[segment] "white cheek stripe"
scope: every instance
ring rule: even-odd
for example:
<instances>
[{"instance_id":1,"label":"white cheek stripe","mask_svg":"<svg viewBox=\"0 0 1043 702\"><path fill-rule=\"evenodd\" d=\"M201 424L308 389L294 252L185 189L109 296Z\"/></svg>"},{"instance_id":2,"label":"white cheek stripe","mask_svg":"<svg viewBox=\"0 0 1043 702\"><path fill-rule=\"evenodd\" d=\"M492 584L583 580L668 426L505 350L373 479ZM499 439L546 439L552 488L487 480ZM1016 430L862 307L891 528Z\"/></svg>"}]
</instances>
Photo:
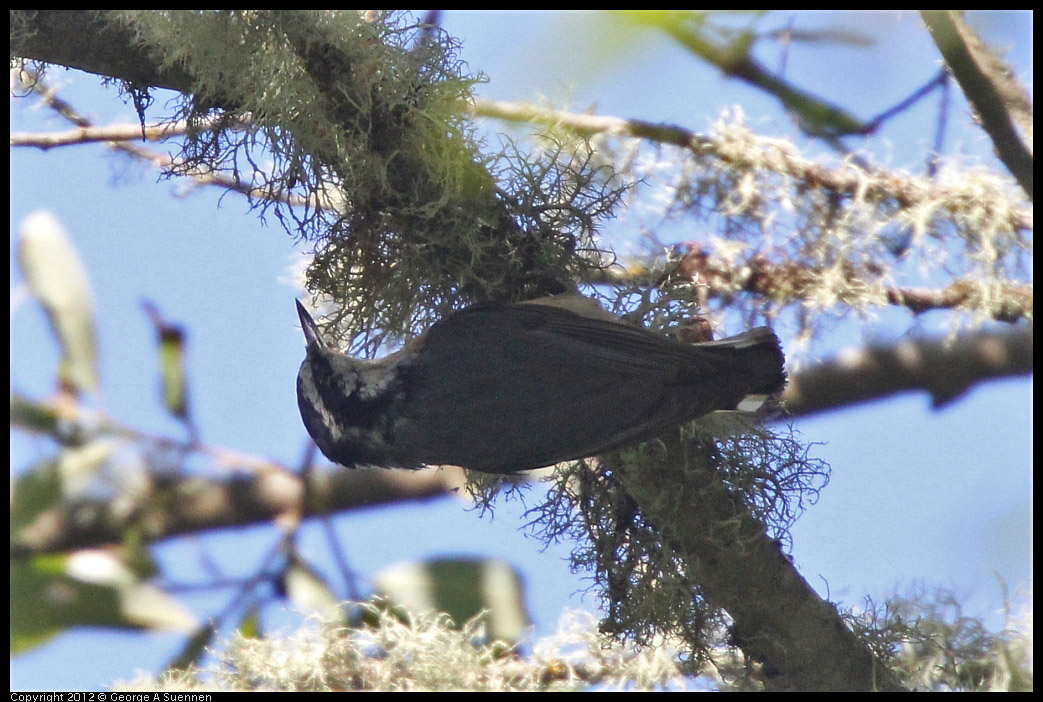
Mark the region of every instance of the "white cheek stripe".
<instances>
[{"instance_id":1,"label":"white cheek stripe","mask_svg":"<svg viewBox=\"0 0 1043 702\"><path fill-rule=\"evenodd\" d=\"M355 444L362 443L374 446L386 446L387 442L382 434L378 431L373 431L352 427L345 427L342 422L337 420L336 416L326 407L321 393L315 393L318 400L314 407L319 414L333 441L341 441L346 437ZM365 394L360 390L359 395Z\"/></svg>"},{"instance_id":2,"label":"white cheek stripe","mask_svg":"<svg viewBox=\"0 0 1043 702\"><path fill-rule=\"evenodd\" d=\"M339 440L342 438L342 434L340 424L321 402L317 408L322 418L323 424L327 427L330 432L332 439Z\"/></svg>"}]
</instances>

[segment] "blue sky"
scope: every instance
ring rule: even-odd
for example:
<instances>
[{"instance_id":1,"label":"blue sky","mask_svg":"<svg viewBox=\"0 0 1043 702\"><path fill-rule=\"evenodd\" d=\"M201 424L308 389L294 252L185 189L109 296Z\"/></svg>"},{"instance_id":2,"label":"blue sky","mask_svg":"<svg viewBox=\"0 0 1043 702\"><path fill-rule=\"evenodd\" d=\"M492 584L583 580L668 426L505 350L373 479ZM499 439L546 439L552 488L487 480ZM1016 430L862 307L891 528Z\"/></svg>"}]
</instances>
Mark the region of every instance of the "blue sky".
<instances>
[{"instance_id":1,"label":"blue sky","mask_svg":"<svg viewBox=\"0 0 1043 702\"><path fill-rule=\"evenodd\" d=\"M54 211L69 232L91 276L99 325L104 406L116 419L153 433L184 434L158 402L153 330L139 303L145 297L188 331L191 402L207 442L296 464L306 444L293 388L304 347L292 301L297 292L284 281L296 252L291 238L276 224L263 225L241 197L206 188L183 193L177 182L161 181L151 169L93 145L49 150L14 149L11 153L11 247L23 216L39 208ZM813 587L848 605L921 585L949 587L965 598L968 614L989 616L993 624L1001 604L998 577L1014 589L1031 575L1032 381L1018 378L979 386L942 411L933 411L925 394L912 394L796 422L796 427L833 468L832 482L792 529L794 562ZM704 131L723 108L740 103L750 123L763 135L794 136L795 129L773 101L703 65L660 35L630 33L620 41L605 17L583 13L447 12L442 26L462 41L461 58L490 79L477 92L493 99L548 102L601 114L668 122ZM522 532L522 508L515 502L498 505L494 518L482 517L454 498L340 516L334 520L348 559L363 579L398 561L456 554L503 558L522 570L538 633L552 632L564 607L595 607L582 575L570 574L563 545L547 548ZM879 41L871 48L795 47L789 58L788 76L866 118L896 103L931 77L939 64L936 51L913 13L793 15L795 26L810 29L828 23L861 30ZM12 689L94 689L160 665L177 652L182 640L171 634L128 634L84 629L61 637L11 662ZM12 309L11 388L39 398L51 395L58 351L39 307L29 302ZM937 99L895 119L868 148L884 163L917 171L931 138ZM86 73L53 71L63 97L100 124L135 122L133 110ZM206 536L206 550L233 576L251 574L276 535L269 527ZM1008 59L1032 88L1031 14L989 13L973 17L990 42L1009 48ZM911 327L908 314L883 314L878 327L867 331L854 322L840 323L812 352L823 357L865 338L893 339ZM181 541L160 545L156 552L180 582L203 580L194 543ZM953 100L951 150L987 158L990 149L981 134L966 125L966 107L959 96ZM60 119L21 100L11 103L11 130L42 131L68 128ZM52 451L45 440L12 435L12 471ZM306 532L302 549L322 567L330 564L317 529ZM183 599L201 618L220 610L226 594ZM12 287L21 280L12 256ZM272 618L289 627L293 618Z\"/></svg>"}]
</instances>

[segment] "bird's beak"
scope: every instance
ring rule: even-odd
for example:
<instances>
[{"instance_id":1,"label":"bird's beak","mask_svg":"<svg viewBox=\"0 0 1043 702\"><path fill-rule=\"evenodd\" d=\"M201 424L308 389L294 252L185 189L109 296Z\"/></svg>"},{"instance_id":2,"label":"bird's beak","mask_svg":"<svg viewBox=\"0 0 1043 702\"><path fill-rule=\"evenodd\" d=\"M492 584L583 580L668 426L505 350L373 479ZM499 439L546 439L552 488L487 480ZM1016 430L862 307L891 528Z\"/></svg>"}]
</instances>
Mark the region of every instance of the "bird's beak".
<instances>
[{"instance_id":1,"label":"bird's beak","mask_svg":"<svg viewBox=\"0 0 1043 702\"><path fill-rule=\"evenodd\" d=\"M310 349L323 350L327 348L326 343L317 325L309 313L304 306L299 300L295 300L299 317L308 348Z\"/></svg>"}]
</instances>

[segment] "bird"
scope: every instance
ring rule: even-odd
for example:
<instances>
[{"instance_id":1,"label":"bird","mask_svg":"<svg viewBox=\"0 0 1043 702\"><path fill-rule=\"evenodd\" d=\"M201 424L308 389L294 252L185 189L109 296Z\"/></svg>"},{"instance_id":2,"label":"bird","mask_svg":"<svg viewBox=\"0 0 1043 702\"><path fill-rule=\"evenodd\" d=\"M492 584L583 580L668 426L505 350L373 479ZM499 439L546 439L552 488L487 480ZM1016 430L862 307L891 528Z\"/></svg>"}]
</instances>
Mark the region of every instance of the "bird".
<instances>
[{"instance_id":1,"label":"bird","mask_svg":"<svg viewBox=\"0 0 1043 702\"><path fill-rule=\"evenodd\" d=\"M786 382L783 351L779 339L769 327L758 327L727 339L688 345L625 322L578 293L588 303L567 305L560 302L479 303L448 314L400 350L375 361L354 358L327 342L318 326L299 299L297 309L306 342L306 355L297 377L298 404L305 427L320 450L330 461L350 467L420 468L431 465L454 465L486 473L508 474L598 455L653 439L670 428L718 410L752 412L780 394Z\"/></svg>"}]
</instances>

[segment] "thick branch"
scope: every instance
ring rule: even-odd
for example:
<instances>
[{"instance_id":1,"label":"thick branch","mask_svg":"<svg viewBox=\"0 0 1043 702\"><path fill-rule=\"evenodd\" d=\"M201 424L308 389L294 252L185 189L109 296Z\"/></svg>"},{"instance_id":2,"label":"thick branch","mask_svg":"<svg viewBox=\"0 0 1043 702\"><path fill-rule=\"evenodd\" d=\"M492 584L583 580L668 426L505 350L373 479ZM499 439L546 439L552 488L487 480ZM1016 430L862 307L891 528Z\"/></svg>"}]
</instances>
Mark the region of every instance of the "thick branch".
<instances>
[{"instance_id":1,"label":"thick branch","mask_svg":"<svg viewBox=\"0 0 1043 702\"><path fill-rule=\"evenodd\" d=\"M107 77L118 78L140 86L152 86L190 93L193 82L191 76L178 66L161 66L127 28L110 20L105 11L88 10L12 10L10 14L11 30L10 56L66 66Z\"/></svg>"},{"instance_id":2,"label":"thick branch","mask_svg":"<svg viewBox=\"0 0 1043 702\"><path fill-rule=\"evenodd\" d=\"M905 391L925 390L931 395L934 407L938 408L954 401L974 385L990 379L1027 375L1033 373L1033 330L1029 327L1020 327L1012 331L1001 333L981 332L958 338L950 343L943 340L904 340L892 346L878 346L846 352L834 359L792 374L783 400L788 417L807 415L886 397Z\"/></svg>"},{"instance_id":3,"label":"thick branch","mask_svg":"<svg viewBox=\"0 0 1043 702\"><path fill-rule=\"evenodd\" d=\"M664 439L669 453L653 466L634 470L609 464L649 521L660 525L671 546L686 561L685 570L709 603L726 611L733 621L731 639L754 662L759 664L767 689L777 691L861 691L902 689L889 670L875 660L867 646L848 628L832 604L822 599L799 573L778 542L768 536L763 525L752 516L742 500L731 493L716 468L715 446L681 443L676 435ZM670 486L670 499L664 498L664 486Z\"/></svg>"},{"instance_id":4,"label":"thick branch","mask_svg":"<svg viewBox=\"0 0 1043 702\"><path fill-rule=\"evenodd\" d=\"M236 474L225 480L186 476L146 496L137 512L128 514L112 502L86 505L61 505L42 511L32 523L12 534L11 557L19 557L121 543L130 529L137 528L145 539L150 542L209 530L266 524L283 515L298 513L304 485L294 473L274 469ZM318 516L346 510L381 506L409 500L423 501L449 494L464 482L454 469L416 471L358 470L339 468L330 472L320 471L311 475L308 490L309 503L302 516Z\"/></svg>"},{"instance_id":5,"label":"thick branch","mask_svg":"<svg viewBox=\"0 0 1043 702\"><path fill-rule=\"evenodd\" d=\"M193 451L203 455L229 473L227 478L181 475L170 478L156 475L149 491L137 497L137 509L130 510L122 500L96 501L72 504L62 501L39 512L31 523L11 532L11 555L19 557L122 542L129 529L136 528L145 540L154 541L209 530L269 523L282 515L316 516L413 500L426 500L453 493L465 482L458 468L419 471L355 470L342 467L307 472L307 492L300 474L276 462L203 444L180 445L163 438L150 436L98 415L55 403L38 403L14 394L11 398L12 427L44 433L66 442L75 438L64 434L79 426L88 426L100 434L156 445L170 450ZM307 494L307 505L300 504Z\"/></svg>"}]
</instances>

